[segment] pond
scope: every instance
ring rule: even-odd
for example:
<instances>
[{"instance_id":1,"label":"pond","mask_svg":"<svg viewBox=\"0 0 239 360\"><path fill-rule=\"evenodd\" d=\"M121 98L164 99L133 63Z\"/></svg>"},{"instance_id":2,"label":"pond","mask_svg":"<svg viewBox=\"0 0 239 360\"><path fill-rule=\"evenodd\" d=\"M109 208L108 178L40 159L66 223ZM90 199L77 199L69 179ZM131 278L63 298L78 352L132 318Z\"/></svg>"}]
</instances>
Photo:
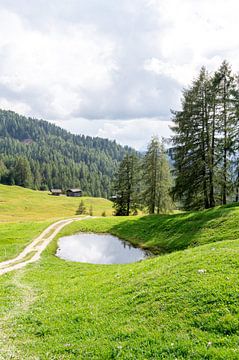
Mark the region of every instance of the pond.
<instances>
[{"instance_id":1,"label":"pond","mask_svg":"<svg viewBox=\"0 0 239 360\"><path fill-rule=\"evenodd\" d=\"M140 248L136 248L114 236L106 234L81 233L60 238L58 242L58 248L56 254L59 258L66 260L72 260L70 261L98 264L123 264L130 263L145 259L150 254Z\"/></svg>"}]
</instances>

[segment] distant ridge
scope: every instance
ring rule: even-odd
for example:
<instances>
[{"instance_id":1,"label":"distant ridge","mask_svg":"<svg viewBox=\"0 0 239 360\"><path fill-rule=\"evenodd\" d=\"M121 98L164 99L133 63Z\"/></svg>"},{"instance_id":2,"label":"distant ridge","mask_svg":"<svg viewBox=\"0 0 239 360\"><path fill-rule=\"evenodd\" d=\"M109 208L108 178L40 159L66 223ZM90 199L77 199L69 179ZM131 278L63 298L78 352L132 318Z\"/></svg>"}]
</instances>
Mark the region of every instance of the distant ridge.
<instances>
[{"instance_id":1,"label":"distant ridge","mask_svg":"<svg viewBox=\"0 0 239 360\"><path fill-rule=\"evenodd\" d=\"M135 153L135 151L127 146L123 147L114 141L97 137L93 137L81 135L74 135L67 131L57 126L46 121L29 118L20 115L12 111L0 110L0 182L6 184L13 184L38 189L63 188L80 187L85 194L93 196L109 197L111 192L111 185L112 177L119 163L127 153ZM28 179L24 182L22 176L27 172Z\"/></svg>"}]
</instances>

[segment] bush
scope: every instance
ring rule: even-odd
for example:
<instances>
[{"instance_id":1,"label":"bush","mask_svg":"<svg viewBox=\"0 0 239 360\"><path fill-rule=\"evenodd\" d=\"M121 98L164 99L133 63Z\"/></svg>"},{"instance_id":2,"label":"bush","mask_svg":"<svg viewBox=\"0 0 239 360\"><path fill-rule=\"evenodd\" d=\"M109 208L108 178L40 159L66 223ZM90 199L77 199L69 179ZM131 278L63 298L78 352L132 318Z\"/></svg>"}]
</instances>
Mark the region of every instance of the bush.
<instances>
[{"instance_id":1,"label":"bush","mask_svg":"<svg viewBox=\"0 0 239 360\"><path fill-rule=\"evenodd\" d=\"M86 208L83 200L82 199L79 205L79 207L76 213L77 215L81 215L86 213Z\"/></svg>"}]
</instances>

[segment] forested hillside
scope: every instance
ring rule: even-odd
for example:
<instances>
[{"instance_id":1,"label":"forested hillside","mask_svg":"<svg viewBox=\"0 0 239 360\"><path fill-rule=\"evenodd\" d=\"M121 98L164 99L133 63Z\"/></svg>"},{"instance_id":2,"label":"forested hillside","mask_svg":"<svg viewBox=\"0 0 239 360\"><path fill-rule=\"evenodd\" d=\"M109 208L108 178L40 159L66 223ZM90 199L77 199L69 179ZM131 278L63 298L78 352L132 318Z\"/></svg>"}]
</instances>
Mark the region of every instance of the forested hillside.
<instances>
[{"instance_id":1,"label":"forested hillside","mask_svg":"<svg viewBox=\"0 0 239 360\"><path fill-rule=\"evenodd\" d=\"M37 120L21 116L11 111L6 111L0 110L0 182L4 184L13 184L36 189L42 189L76 187L81 187L85 195L108 197L110 193L112 177L117 168L119 163L127 153L135 153L132 149L118 145L115 141L81 135L74 135L54 125L42 120Z\"/></svg>"}]
</instances>

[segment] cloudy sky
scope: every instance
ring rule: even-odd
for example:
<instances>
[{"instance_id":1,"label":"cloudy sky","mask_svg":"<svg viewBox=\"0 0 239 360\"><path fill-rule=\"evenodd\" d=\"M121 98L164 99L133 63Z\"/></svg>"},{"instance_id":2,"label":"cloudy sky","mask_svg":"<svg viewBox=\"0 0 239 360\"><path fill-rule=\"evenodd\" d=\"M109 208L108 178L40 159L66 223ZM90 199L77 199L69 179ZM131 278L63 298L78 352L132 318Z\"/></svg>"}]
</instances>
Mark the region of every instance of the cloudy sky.
<instances>
[{"instance_id":1,"label":"cloudy sky","mask_svg":"<svg viewBox=\"0 0 239 360\"><path fill-rule=\"evenodd\" d=\"M211 71L215 70L225 58L230 61L235 71L239 70L239 4L238 0L81 0L0 0L0 108L15 110L22 114L51 121L73 132L111 138L123 144L128 144L138 149L143 149L153 134L169 136L170 108L176 109L180 108L180 99L182 88L188 85L203 64Z\"/></svg>"}]
</instances>

